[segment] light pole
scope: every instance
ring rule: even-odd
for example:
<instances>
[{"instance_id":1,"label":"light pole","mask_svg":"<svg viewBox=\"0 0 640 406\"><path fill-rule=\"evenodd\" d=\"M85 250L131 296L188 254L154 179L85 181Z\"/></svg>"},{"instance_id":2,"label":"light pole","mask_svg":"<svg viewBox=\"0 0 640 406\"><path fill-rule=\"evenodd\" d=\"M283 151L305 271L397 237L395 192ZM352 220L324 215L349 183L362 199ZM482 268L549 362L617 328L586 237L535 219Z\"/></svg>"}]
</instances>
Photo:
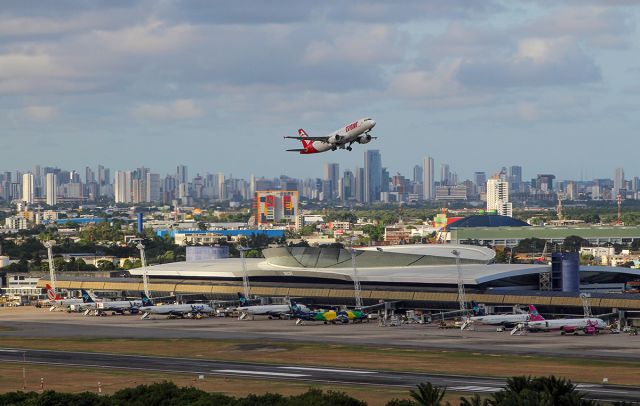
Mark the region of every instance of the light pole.
<instances>
[{"instance_id":1,"label":"light pole","mask_svg":"<svg viewBox=\"0 0 640 406\"><path fill-rule=\"evenodd\" d=\"M143 244L142 243L138 243L136 247L139 249L140 253L141 263L143 270L143 283L145 294L147 298L151 298L151 296L149 288L148 275L147 271L146 262L145 248Z\"/></svg>"},{"instance_id":2,"label":"light pole","mask_svg":"<svg viewBox=\"0 0 640 406\"><path fill-rule=\"evenodd\" d=\"M460 308L463 318L467 319L466 299L465 294L464 283L460 261L460 255L459 251L454 249L452 252L456 259L457 272L458 278L458 296Z\"/></svg>"},{"instance_id":3,"label":"light pole","mask_svg":"<svg viewBox=\"0 0 640 406\"><path fill-rule=\"evenodd\" d=\"M245 297L248 301L250 298L250 286L247 268L246 265L245 252L249 250L249 248L240 246L239 248L243 273L242 277L243 279L243 288Z\"/></svg>"},{"instance_id":4,"label":"light pole","mask_svg":"<svg viewBox=\"0 0 640 406\"><path fill-rule=\"evenodd\" d=\"M362 308L361 287L359 279L358 272L356 264L356 253L353 247L353 239L351 239L351 245L349 250L351 255L352 268L353 272L354 292L356 307L358 309Z\"/></svg>"},{"instance_id":5,"label":"light pole","mask_svg":"<svg viewBox=\"0 0 640 406\"><path fill-rule=\"evenodd\" d=\"M49 264L50 278L51 286L54 293L57 293L56 286L56 281L55 268L53 259L53 255L52 251L53 243L50 239L44 243L44 245L47 249L48 260Z\"/></svg>"}]
</instances>

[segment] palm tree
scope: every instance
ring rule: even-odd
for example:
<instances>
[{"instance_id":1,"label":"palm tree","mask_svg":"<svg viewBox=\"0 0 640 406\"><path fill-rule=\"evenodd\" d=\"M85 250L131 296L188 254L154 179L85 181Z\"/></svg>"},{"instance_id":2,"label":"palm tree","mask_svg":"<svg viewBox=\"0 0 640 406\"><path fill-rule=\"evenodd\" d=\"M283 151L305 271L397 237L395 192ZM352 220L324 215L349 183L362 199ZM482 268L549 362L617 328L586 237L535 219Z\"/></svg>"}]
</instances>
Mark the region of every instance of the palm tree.
<instances>
[{"instance_id":1,"label":"palm tree","mask_svg":"<svg viewBox=\"0 0 640 406\"><path fill-rule=\"evenodd\" d=\"M425 383L418 384L416 389L409 392L411 396L419 406L444 406L445 404L441 403L444 396L446 392L446 388L439 387L435 387L429 382Z\"/></svg>"},{"instance_id":2,"label":"palm tree","mask_svg":"<svg viewBox=\"0 0 640 406\"><path fill-rule=\"evenodd\" d=\"M481 399L479 395L478 396L477 394L470 398L462 397L460 399L460 406L488 406L490 402L486 399Z\"/></svg>"}]
</instances>

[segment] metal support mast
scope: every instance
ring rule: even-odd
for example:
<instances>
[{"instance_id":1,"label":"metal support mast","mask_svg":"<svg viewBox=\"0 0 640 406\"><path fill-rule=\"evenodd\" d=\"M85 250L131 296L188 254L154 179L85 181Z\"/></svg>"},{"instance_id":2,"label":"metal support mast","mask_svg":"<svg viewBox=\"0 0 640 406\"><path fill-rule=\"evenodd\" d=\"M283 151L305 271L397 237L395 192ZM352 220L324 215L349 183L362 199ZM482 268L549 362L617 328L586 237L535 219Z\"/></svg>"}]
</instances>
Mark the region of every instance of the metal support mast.
<instances>
[{"instance_id":1,"label":"metal support mast","mask_svg":"<svg viewBox=\"0 0 640 406\"><path fill-rule=\"evenodd\" d=\"M354 292L356 304L356 308L358 309L362 308L362 302L361 287L358 274L356 263L356 253L352 246L350 250L353 272Z\"/></svg>"},{"instance_id":2,"label":"metal support mast","mask_svg":"<svg viewBox=\"0 0 640 406\"><path fill-rule=\"evenodd\" d=\"M50 280L51 286L54 292L57 292L56 281L55 268L53 259L53 255L52 251L53 243L52 241L46 241L44 244L47 249L48 260L49 266L50 276Z\"/></svg>"},{"instance_id":3,"label":"metal support mast","mask_svg":"<svg viewBox=\"0 0 640 406\"><path fill-rule=\"evenodd\" d=\"M143 285L145 294L147 298L151 298L151 294L150 294L148 277L146 260L145 249L144 245L142 243L138 243L136 247L140 250L141 266L142 264L143 272Z\"/></svg>"},{"instance_id":4,"label":"metal support mast","mask_svg":"<svg viewBox=\"0 0 640 406\"><path fill-rule=\"evenodd\" d=\"M589 303L589 299L591 295L587 293L580 293L579 297L580 297L581 300L583 305L584 317L587 318L593 317L593 316Z\"/></svg>"},{"instance_id":5,"label":"metal support mast","mask_svg":"<svg viewBox=\"0 0 640 406\"><path fill-rule=\"evenodd\" d=\"M452 253L456 259L457 272L458 280L458 295L460 310L464 319L467 319L468 315L466 305L466 301L464 285L463 277L460 262L460 254L458 250L453 250Z\"/></svg>"},{"instance_id":6,"label":"metal support mast","mask_svg":"<svg viewBox=\"0 0 640 406\"><path fill-rule=\"evenodd\" d=\"M241 259L243 274L242 276L243 280L243 286L245 298L248 300L250 299L250 286L247 268L246 265L245 252L249 249L246 247L239 247L239 248Z\"/></svg>"}]
</instances>

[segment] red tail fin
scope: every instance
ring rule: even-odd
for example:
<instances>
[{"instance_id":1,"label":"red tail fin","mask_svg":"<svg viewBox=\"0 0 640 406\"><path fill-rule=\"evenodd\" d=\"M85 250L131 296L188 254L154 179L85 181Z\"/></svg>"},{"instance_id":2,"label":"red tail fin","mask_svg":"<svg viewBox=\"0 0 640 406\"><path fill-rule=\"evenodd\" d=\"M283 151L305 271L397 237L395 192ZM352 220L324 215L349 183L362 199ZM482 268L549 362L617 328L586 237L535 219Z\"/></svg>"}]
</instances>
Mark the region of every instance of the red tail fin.
<instances>
[{"instance_id":1,"label":"red tail fin","mask_svg":"<svg viewBox=\"0 0 640 406\"><path fill-rule=\"evenodd\" d=\"M541 315L540 315L535 306L530 304L529 307L529 321L543 321L545 320L543 316Z\"/></svg>"},{"instance_id":2,"label":"red tail fin","mask_svg":"<svg viewBox=\"0 0 640 406\"><path fill-rule=\"evenodd\" d=\"M304 148L307 150L312 143L312 142L308 140L301 140L302 143ZM299 129L298 132L299 136L302 137L308 137L308 135L305 131L304 129Z\"/></svg>"},{"instance_id":3,"label":"red tail fin","mask_svg":"<svg viewBox=\"0 0 640 406\"><path fill-rule=\"evenodd\" d=\"M53 288L48 284L45 285L45 286L49 300L60 300L61 298Z\"/></svg>"}]
</instances>

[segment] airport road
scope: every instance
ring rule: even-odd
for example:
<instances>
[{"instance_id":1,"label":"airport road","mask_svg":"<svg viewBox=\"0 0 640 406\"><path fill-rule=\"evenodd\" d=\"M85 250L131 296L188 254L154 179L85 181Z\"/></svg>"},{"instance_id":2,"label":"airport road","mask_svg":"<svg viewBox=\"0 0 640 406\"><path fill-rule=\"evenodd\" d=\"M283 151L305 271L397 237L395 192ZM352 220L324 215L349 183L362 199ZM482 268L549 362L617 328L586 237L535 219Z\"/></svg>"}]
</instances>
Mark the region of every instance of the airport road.
<instances>
[{"instance_id":1,"label":"airport road","mask_svg":"<svg viewBox=\"0 0 640 406\"><path fill-rule=\"evenodd\" d=\"M203 360L170 357L138 356L103 353L75 352L7 348L0 348L0 361L6 362L40 364L68 367L80 367L120 369L136 371L159 372L174 374L214 375L232 377L245 377L249 379L269 379L343 384L384 386L410 389L423 382L430 382L437 386L446 386L449 391L468 393L492 393L502 389L505 379L454 375L444 375L357 369L351 369L290 365L283 365ZM578 389L592 399L611 401L636 400L640 399L640 387L588 384L578 384Z\"/></svg>"},{"instance_id":2,"label":"airport road","mask_svg":"<svg viewBox=\"0 0 640 406\"><path fill-rule=\"evenodd\" d=\"M151 320L140 320L139 316L113 316L97 317L25 307L14 309L0 309L0 326L9 328L0 330L0 337L63 338L148 338L179 339L183 338L236 340L241 339L285 342L289 341L366 346L385 346L466 351L495 354L536 355L631 361L640 361L640 336L604 334L597 336L560 336L557 332L530 334L523 336L510 336L508 332L498 333L492 327L478 327L477 331L443 330L429 325L406 325L382 328L373 323L338 325L309 324L296 327L294 320L269 320L262 317L252 321L240 321L234 318L210 318L199 320L180 319L168 320L161 315Z\"/></svg>"}]
</instances>

